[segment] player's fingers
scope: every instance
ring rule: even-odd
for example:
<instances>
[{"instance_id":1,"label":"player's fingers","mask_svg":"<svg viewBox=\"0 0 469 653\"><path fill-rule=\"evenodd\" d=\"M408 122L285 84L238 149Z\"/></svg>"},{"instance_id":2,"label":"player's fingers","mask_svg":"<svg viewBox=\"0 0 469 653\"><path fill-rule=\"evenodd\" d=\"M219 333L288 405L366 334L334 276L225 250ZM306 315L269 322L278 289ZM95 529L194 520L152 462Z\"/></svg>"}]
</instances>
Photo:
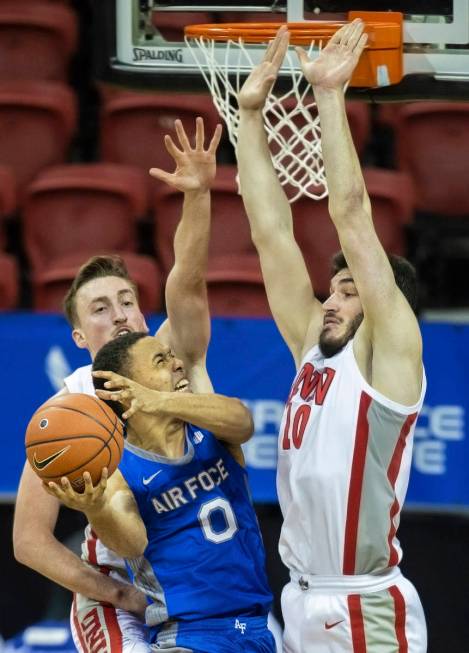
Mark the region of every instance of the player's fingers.
<instances>
[{"instance_id":1,"label":"player's fingers","mask_svg":"<svg viewBox=\"0 0 469 653\"><path fill-rule=\"evenodd\" d=\"M270 62L272 58L273 52L276 46L275 39L274 39L269 42L263 57L262 62Z\"/></svg>"},{"instance_id":2,"label":"player's fingers","mask_svg":"<svg viewBox=\"0 0 469 653\"><path fill-rule=\"evenodd\" d=\"M134 398L122 416L124 419L128 419L141 409L141 403L138 399Z\"/></svg>"},{"instance_id":3,"label":"player's fingers","mask_svg":"<svg viewBox=\"0 0 469 653\"><path fill-rule=\"evenodd\" d=\"M173 173L169 173L163 170L156 168L151 168L149 171L150 176L151 176L162 181L166 183L171 183L171 179L173 178Z\"/></svg>"},{"instance_id":4,"label":"player's fingers","mask_svg":"<svg viewBox=\"0 0 469 653\"><path fill-rule=\"evenodd\" d=\"M128 420L135 412L136 411L131 408L128 408L122 415L122 419L124 420Z\"/></svg>"},{"instance_id":5,"label":"player's fingers","mask_svg":"<svg viewBox=\"0 0 469 653\"><path fill-rule=\"evenodd\" d=\"M350 23L347 23L334 33L332 37L330 38L329 43L334 44L340 44L345 36L347 32L350 25Z\"/></svg>"},{"instance_id":6,"label":"player's fingers","mask_svg":"<svg viewBox=\"0 0 469 653\"><path fill-rule=\"evenodd\" d=\"M47 482L43 481L42 485L46 492L51 495L57 497L55 498L60 498L61 494L61 492L57 484L51 481Z\"/></svg>"},{"instance_id":7,"label":"player's fingers","mask_svg":"<svg viewBox=\"0 0 469 653\"><path fill-rule=\"evenodd\" d=\"M354 53L359 57L365 48L368 41L368 35L369 34L366 33L362 34L355 48Z\"/></svg>"},{"instance_id":8,"label":"player's fingers","mask_svg":"<svg viewBox=\"0 0 469 653\"><path fill-rule=\"evenodd\" d=\"M91 478L91 474L87 471L86 470L83 474L84 486L84 494L88 496L92 494L94 490L93 483Z\"/></svg>"},{"instance_id":9,"label":"player's fingers","mask_svg":"<svg viewBox=\"0 0 469 653\"><path fill-rule=\"evenodd\" d=\"M65 494L65 495L69 495L74 492L73 491L72 487L68 478L63 476L60 480L61 486L62 489Z\"/></svg>"},{"instance_id":10,"label":"player's fingers","mask_svg":"<svg viewBox=\"0 0 469 653\"><path fill-rule=\"evenodd\" d=\"M197 150L203 150L205 138L204 125L203 119L200 117L196 117L196 123L195 146Z\"/></svg>"},{"instance_id":11,"label":"player's fingers","mask_svg":"<svg viewBox=\"0 0 469 653\"><path fill-rule=\"evenodd\" d=\"M183 151L187 151L191 149L190 143L183 126L181 120L177 119L174 124L175 124L175 128L179 141Z\"/></svg>"},{"instance_id":12,"label":"player's fingers","mask_svg":"<svg viewBox=\"0 0 469 653\"><path fill-rule=\"evenodd\" d=\"M129 399L133 398L133 393L129 390L121 390L117 392L112 392L111 395L110 399L113 401L117 401L121 403L127 403Z\"/></svg>"},{"instance_id":13,"label":"player's fingers","mask_svg":"<svg viewBox=\"0 0 469 653\"><path fill-rule=\"evenodd\" d=\"M286 52L288 48L290 35L288 29L282 27L277 34L278 41L272 57L272 63L278 71L279 67L280 68L285 57Z\"/></svg>"},{"instance_id":14,"label":"player's fingers","mask_svg":"<svg viewBox=\"0 0 469 653\"><path fill-rule=\"evenodd\" d=\"M165 135L164 139L164 143L166 148L168 152L173 158L177 160L183 153L183 151L178 148L175 144L170 135Z\"/></svg>"},{"instance_id":15,"label":"player's fingers","mask_svg":"<svg viewBox=\"0 0 469 653\"><path fill-rule=\"evenodd\" d=\"M129 386L129 384L128 380L123 377L117 377L110 379L104 383L104 387L107 389L123 389Z\"/></svg>"},{"instance_id":16,"label":"player's fingers","mask_svg":"<svg viewBox=\"0 0 469 653\"><path fill-rule=\"evenodd\" d=\"M352 22L351 27L347 40L347 46L351 51L355 48L359 41L365 27L363 21L358 20Z\"/></svg>"},{"instance_id":17,"label":"player's fingers","mask_svg":"<svg viewBox=\"0 0 469 653\"><path fill-rule=\"evenodd\" d=\"M310 59L309 59L308 55L304 49L300 47L296 47L295 50L301 65L302 65L303 69L305 65L309 63Z\"/></svg>"},{"instance_id":18,"label":"player's fingers","mask_svg":"<svg viewBox=\"0 0 469 653\"><path fill-rule=\"evenodd\" d=\"M105 387L109 387L107 383L121 385L128 383L128 379L125 377L114 372L108 371L96 371L92 373L94 377L108 379L105 383Z\"/></svg>"},{"instance_id":19,"label":"player's fingers","mask_svg":"<svg viewBox=\"0 0 469 653\"><path fill-rule=\"evenodd\" d=\"M212 154L216 151L220 142L222 133L222 125L218 124L216 127L208 148L208 152Z\"/></svg>"},{"instance_id":20,"label":"player's fingers","mask_svg":"<svg viewBox=\"0 0 469 653\"><path fill-rule=\"evenodd\" d=\"M112 392L112 391L97 389L95 391L98 398L105 400L111 400Z\"/></svg>"},{"instance_id":21,"label":"player's fingers","mask_svg":"<svg viewBox=\"0 0 469 653\"><path fill-rule=\"evenodd\" d=\"M102 494L106 488L107 484L108 474L108 469L107 467L103 467L99 484L99 488L100 488Z\"/></svg>"},{"instance_id":22,"label":"player's fingers","mask_svg":"<svg viewBox=\"0 0 469 653\"><path fill-rule=\"evenodd\" d=\"M111 379L114 374L114 373L110 371L98 370L92 372L93 377L100 378Z\"/></svg>"}]
</instances>

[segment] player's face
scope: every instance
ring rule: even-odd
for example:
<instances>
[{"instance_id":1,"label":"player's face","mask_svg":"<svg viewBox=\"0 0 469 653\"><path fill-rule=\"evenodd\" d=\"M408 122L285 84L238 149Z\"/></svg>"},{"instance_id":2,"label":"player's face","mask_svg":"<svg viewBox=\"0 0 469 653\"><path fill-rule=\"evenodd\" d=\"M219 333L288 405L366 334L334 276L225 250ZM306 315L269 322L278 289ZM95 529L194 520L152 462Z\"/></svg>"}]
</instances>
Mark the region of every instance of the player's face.
<instances>
[{"instance_id":1,"label":"player's face","mask_svg":"<svg viewBox=\"0 0 469 653\"><path fill-rule=\"evenodd\" d=\"M151 336L138 340L131 348L131 366L130 375L131 379L151 389L167 392L190 392L189 382L185 375L185 371L182 361L176 357L170 348L160 342L157 338Z\"/></svg>"},{"instance_id":2,"label":"player's face","mask_svg":"<svg viewBox=\"0 0 469 653\"><path fill-rule=\"evenodd\" d=\"M72 336L78 347L88 349L93 359L99 349L112 339L129 332L148 332L148 328L139 307L135 293L129 282L118 277L109 276L91 280L79 289L76 296L76 308L79 324L73 331Z\"/></svg>"},{"instance_id":3,"label":"player's face","mask_svg":"<svg viewBox=\"0 0 469 653\"><path fill-rule=\"evenodd\" d=\"M324 356L330 357L339 352L354 335L363 319L362 306L349 269L345 268L338 272L331 281L330 297L323 303L324 316L323 327L320 335L319 346Z\"/></svg>"}]
</instances>

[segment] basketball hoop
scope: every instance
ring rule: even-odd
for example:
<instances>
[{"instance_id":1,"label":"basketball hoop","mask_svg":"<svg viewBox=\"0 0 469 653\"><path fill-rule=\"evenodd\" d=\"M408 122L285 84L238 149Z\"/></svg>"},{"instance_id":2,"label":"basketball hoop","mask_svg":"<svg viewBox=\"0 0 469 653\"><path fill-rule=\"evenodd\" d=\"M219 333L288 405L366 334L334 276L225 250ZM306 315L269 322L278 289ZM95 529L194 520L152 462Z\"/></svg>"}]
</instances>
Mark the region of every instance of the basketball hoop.
<instances>
[{"instance_id":1,"label":"basketball hoop","mask_svg":"<svg viewBox=\"0 0 469 653\"><path fill-rule=\"evenodd\" d=\"M288 79L287 88L281 95L271 90L267 98L264 110L264 121L274 166L291 202L305 195L313 199L320 199L328 195L322 156L319 119L311 87L305 80L295 54L288 50L281 74ZM231 23L190 25L185 28L185 40L212 95L215 106L227 126L230 141L236 149L239 124L237 97L245 77L257 63L254 54L260 54L256 44L266 44L274 38L282 23ZM352 78L351 85L369 87L398 83L402 77L402 15L395 12L350 12L349 20L362 16L367 24L365 30L369 35L369 41ZM315 22L287 23L291 44L307 46L309 56L314 57L344 22ZM370 19L379 15L381 21Z\"/></svg>"}]
</instances>

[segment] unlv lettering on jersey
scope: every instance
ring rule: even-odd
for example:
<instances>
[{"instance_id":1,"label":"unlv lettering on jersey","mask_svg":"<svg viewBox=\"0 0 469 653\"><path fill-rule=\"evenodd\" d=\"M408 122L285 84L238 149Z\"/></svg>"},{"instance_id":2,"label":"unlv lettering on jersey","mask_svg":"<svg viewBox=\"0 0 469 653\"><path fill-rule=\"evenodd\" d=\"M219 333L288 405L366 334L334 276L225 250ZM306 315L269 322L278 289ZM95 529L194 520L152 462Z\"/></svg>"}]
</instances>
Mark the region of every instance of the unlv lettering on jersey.
<instances>
[{"instance_id":1,"label":"unlv lettering on jersey","mask_svg":"<svg viewBox=\"0 0 469 653\"><path fill-rule=\"evenodd\" d=\"M293 385L287 402L290 402L291 400L299 390L300 395L303 400L309 402L314 398L316 405L322 405L324 401L335 374L335 370L331 368L327 367L320 371L316 370L312 364L307 362L300 371Z\"/></svg>"},{"instance_id":2,"label":"unlv lettering on jersey","mask_svg":"<svg viewBox=\"0 0 469 653\"><path fill-rule=\"evenodd\" d=\"M282 448L285 450L291 449L291 439L295 448L300 449L311 411L311 405L307 403L298 406L292 418L292 400L298 391L301 398L306 402L313 402L317 405L322 406L335 374L335 370L327 367L320 371L316 370L312 364L307 362L300 371L292 387L286 406L287 413L282 443ZM290 424L292 433L290 433Z\"/></svg>"}]
</instances>

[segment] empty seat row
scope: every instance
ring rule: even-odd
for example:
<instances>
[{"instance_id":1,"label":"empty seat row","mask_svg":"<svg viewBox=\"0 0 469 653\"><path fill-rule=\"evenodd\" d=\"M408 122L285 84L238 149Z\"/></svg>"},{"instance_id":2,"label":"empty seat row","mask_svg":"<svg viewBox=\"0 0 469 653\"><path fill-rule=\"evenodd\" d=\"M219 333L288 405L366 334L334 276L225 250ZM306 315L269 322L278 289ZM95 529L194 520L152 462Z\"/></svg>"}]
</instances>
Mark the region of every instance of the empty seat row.
<instances>
[{"instance_id":1,"label":"empty seat row","mask_svg":"<svg viewBox=\"0 0 469 653\"><path fill-rule=\"evenodd\" d=\"M21 80L19 79L65 81L68 77L71 59L77 48L78 34L78 21L74 10L64 2L40 0L1 0L0 5L0 81Z\"/></svg>"},{"instance_id":2,"label":"empty seat row","mask_svg":"<svg viewBox=\"0 0 469 653\"><path fill-rule=\"evenodd\" d=\"M24 251L28 259L36 306L46 307L45 295L54 303L58 296L62 296L80 264L90 256L101 252L118 252L130 257L136 267L141 257L143 265L148 267L147 258L138 253L137 220L148 209L145 176L138 168L114 164L96 163L52 167L46 170L27 188L21 214ZM237 191L235 166L219 166L216 181L212 189L212 226L209 253L209 280L213 288L220 288L220 302L227 286L250 288L250 296L256 297L261 291L264 314L266 305L259 266L242 201ZM377 231L386 250L398 254L405 254L405 225L411 221L413 212L412 186L408 177L402 173L365 168L365 178L374 209L374 218ZM293 205L295 235L303 252L318 295L326 296L328 292L330 258L339 248L336 232L328 215L327 202L301 199ZM181 216L182 194L155 180L154 249L159 270L142 274L142 279L152 278L164 282L174 262L173 241L176 228ZM145 295L149 299L143 304L155 310L160 296L152 285ZM231 303L236 299L229 292L225 299Z\"/></svg>"}]
</instances>

